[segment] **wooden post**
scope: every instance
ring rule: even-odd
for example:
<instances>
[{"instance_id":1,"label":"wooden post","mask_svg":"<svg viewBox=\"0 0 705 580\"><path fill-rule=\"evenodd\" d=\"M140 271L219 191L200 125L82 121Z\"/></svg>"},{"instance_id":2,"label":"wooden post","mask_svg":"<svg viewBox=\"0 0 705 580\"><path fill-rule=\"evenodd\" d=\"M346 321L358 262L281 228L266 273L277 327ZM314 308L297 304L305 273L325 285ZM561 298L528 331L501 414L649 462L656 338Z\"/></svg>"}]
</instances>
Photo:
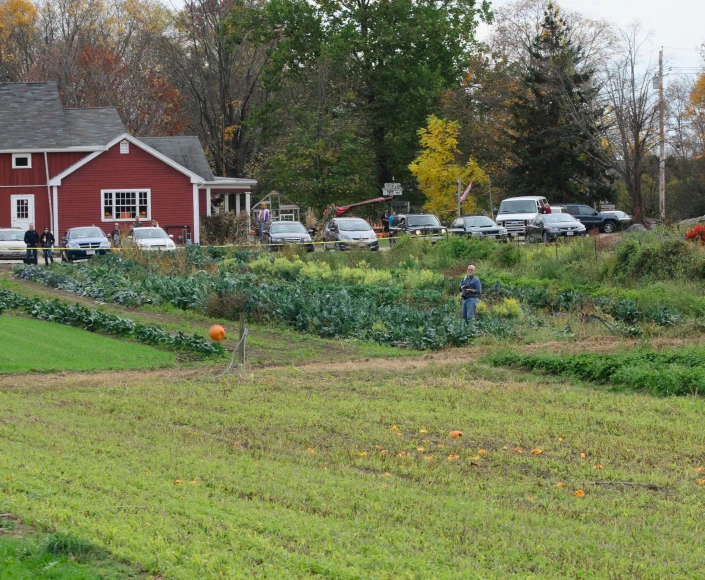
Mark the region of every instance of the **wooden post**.
<instances>
[{"instance_id":1,"label":"wooden post","mask_svg":"<svg viewBox=\"0 0 705 580\"><path fill-rule=\"evenodd\" d=\"M245 331L245 314L241 312L240 316L239 327L239 335L238 358L238 362L243 372L245 368L245 340L243 340L244 335Z\"/></svg>"}]
</instances>

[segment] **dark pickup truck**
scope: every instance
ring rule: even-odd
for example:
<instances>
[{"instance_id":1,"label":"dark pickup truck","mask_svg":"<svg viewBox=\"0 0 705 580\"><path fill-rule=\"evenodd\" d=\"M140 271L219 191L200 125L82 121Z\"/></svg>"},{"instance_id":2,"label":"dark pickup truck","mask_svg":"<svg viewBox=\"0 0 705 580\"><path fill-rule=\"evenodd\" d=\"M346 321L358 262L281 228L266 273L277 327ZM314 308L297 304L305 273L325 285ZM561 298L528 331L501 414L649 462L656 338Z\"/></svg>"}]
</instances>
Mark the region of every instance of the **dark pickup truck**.
<instances>
[{"instance_id":1,"label":"dark pickup truck","mask_svg":"<svg viewBox=\"0 0 705 580\"><path fill-rule=\"evenodd\" d=\"M586 205L576 204L565 204L565 211L571 215L585 226L588 231L597 228L604 233L614 233L618 228L620 223L616 216L608 214L603 214Z\"/></svg>"}]
</instances>

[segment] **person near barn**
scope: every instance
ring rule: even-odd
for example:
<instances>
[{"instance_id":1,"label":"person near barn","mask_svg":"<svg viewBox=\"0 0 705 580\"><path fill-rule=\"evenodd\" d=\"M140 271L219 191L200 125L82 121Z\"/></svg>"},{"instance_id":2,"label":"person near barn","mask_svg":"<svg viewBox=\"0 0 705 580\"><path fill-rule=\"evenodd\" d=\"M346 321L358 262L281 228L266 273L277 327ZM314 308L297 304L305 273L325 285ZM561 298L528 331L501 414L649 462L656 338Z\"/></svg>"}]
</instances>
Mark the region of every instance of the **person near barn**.
<instances>
[{"instance_id":1,"label":"person near barn","mask_svg":"<svg viewBox=\"0 0 705 580\"><path fill-rule=\"evenodd\" d=\"M267 204L263 204L262 208L259 210L257 218L258 228L258 233L260 241L262 240L266 228L269 221L270 213Z\"/></svg>"},{"instance_id":2,"label":"person near barn","mask_svg":"<svg viewBox=\"0 0 705 580\"><path fill-rule=\"evenodd\" d=\"M459 289L461 293L462 307L462 316L467 324L470 320L474 320L476 315L476 310L481 291L481 283L478 277L475 276L475 266L472 264L467 267L467 274L460 283Z\"/></svg>"},{"instance_id":3,"label":"person near barn","mask_svg":"<svg viewBox=\"0 0 705 580\"><path fill-rule=\"evenodd\" d=\"M24 238L24 242L27 246L26 263L36 265L38 262L38 255L39 233L34 228L34 224L30 223L29 228L25 233Z\"/></svg>"},{"instance_id":4,"label":"person near barn","mask_svg":"<svg viewBox=\"0 0 705 580\"><path fill-rule=\"evenodd\" d=\"M55 244L55 238L53 234L46 226L40 236L40 241L42 249L45 262L45 266L49 266L49 260L52 264L54 263L53 254L53 248Z\"/></svg>"},{"instance_id":5,"label":"person near barn","mask_svg":"<svg viewBox=\"0 0 705 580\"><path fill-rule=\"evenodd\" d=\"M112 247L116 248L120 246L120 241L121 235L120 224L116 222L112 231L109 236L112 242Z\"/></svg>"}]
</instances>

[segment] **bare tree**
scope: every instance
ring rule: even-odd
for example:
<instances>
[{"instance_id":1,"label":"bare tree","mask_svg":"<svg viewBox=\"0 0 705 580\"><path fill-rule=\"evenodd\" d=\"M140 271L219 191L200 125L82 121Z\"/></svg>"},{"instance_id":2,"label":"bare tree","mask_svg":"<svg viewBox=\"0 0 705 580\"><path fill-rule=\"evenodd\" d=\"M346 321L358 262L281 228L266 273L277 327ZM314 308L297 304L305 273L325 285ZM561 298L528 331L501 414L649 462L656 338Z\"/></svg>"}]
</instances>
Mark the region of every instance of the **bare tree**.
<instances>
[{"instance_id":1,"label":"bare tree","mask_svg":"<svg viewBox=\"0 0 705 580\"><path fill-rule=\"evenodd\" d=\"M530 61L530 47L540 32L545 13L552 0L518 0L497 9L493 32L490 41L490 46L493 51L505 56L508 61L520 63L524 69L528 68ZM585 57L582 66L594 68L603 68L612 56L618 40L613 27L609 22L602 20L592 20L575 11L567 10L561 7L560 12L569 28L569 39L573 44L580 45Z\"/></svg>"},{"instance_id":2,"label":"bare tree","mask_svg":"<svg viewBox=\"0 0 705 580\"><path fill-rule=\"evenodd\" d=\"M633 203L634 217L637 222L644 222L644 207L642 195L642 176L646 170L645 160L655 147L658 134L657 126L658 116L657 94L652 87L652 81L657 72L657 67L652 61L642 62L641 57L648 38L643 35L639 23L621 32L621 48L619 55L608 69L603 90L608 112L608 125L606 135L612 167L623 180Z\"/></svg>"},{"instance_id":3,"label":"bare tree","mask_svg":"<svg viewBox=\"0 0 705 580\"><path fill-rule=\"evenodd\" d=\"M191 129L196 132L204 145L217 175L226 176L238 176L243 174L245 165L252 153L256 142L248 138L248 130L246 126L255 106L261 103L264 97L261 80L264 67L268 63L267 46L257 46L249 39L246 24L249 11L259 5L257 0L251 4L242 4L229 0L187 0L183 9L175 15L171 31L163 37L162 47L167 60L171 77L183 93L188 96L187 111Z\"/></svg>"},{"instance_id":4,"label":"bare tree","mask_svg":"<svg viewBox=\"0 0 705 580\"><path fill-rule=\"evenodd\" d=\"M667 138L672 154L678 157L692 157L696 155L696 138L692 130L692 124L688 114L690 103L690 95L694 85L691 79L681 76L670 83L666 89L665 96L667 111Z\"/></svg>"}]
</instances>

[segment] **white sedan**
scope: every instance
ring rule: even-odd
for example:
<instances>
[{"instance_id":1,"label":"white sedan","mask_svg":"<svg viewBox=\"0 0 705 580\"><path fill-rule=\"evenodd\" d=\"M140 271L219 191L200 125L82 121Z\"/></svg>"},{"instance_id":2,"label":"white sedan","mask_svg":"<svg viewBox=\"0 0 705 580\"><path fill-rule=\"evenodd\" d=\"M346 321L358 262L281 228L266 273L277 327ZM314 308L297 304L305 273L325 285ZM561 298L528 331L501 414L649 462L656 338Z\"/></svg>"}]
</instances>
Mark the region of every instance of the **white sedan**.
<instances>
[{"instance_id":1,"label":"white sedan","mask_svg":"<svg viewBox=\"0 0 705 580\"><path fill-rule=\"evenodd\" d=\"M169 235L160 227L136 227L132 233L132 238L139 248L144 250L165 251L172 251L176 249L176 245Z\"/></svg>"},{"instance_id":2,"label":"white sedan","mask_svg":"<svg viewBox=\"0 0 705 580\"><path fill-rule=\"evenodd\" d=\"M14 228L0 228L0 259L24 259L26 256L26 245L24 241L25 230Z\"/></svg>"}]
</instances>

